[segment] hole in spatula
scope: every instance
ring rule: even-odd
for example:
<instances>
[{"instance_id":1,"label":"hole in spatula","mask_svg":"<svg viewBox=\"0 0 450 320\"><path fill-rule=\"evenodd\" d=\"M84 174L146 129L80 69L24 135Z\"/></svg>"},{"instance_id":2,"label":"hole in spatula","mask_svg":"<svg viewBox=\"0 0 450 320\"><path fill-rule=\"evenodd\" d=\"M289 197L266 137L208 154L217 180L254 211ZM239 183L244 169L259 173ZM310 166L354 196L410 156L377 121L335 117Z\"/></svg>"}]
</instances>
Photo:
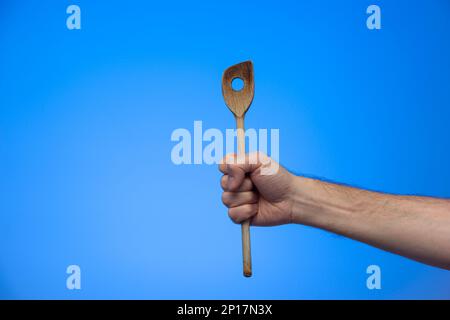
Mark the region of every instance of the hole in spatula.
<instances>
[{"instance_id":1,"label":"hole in spatula","mask_svg":"<svg viewBox=\"0 0 450 320\"><path fill-rule=\"evenodd\" d=\"M231 83L231 86L234 91L241 91L244 87L244 82L241 78L237 77L238 78L234 78Z\"/></svg>"}]
</instances>

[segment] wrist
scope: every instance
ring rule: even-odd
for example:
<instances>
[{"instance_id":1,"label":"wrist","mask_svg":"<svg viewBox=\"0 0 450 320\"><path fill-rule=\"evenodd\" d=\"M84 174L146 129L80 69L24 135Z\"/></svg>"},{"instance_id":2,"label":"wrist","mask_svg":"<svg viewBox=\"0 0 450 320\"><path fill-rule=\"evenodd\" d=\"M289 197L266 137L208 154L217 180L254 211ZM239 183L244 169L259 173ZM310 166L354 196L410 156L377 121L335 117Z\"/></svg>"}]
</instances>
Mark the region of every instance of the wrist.
<instances>
[{"instance_id":1,"label":"wrist","mask_svg":"<svg viewBox=\"0 0 450 320\"><path fill-rule=\"evenodd\" d=\"M292 223L307 225L329 230L334 228L334 226L344 223L353 217L355 211L358 206L352 199L346 196L346 192L342 190L343 187L338 185L300 176L295 176L293 181L292 204Z\"/></svg>"},{"instance_id":2,"label":"wrist","mask_svg":"<svg viewBox=\"0 0 450 320\"><path fill-rule=\"evenodd\" d=\"M295 176L293 177L291 197L292 206L291 219L292 223L299 224L311 225L312 220L314 214L317 214L316 209L318 205L317 203L318 201L314 196L314 190L315 188L313 179L306 178L299 176Z\"/></svg>"}]
</instances>

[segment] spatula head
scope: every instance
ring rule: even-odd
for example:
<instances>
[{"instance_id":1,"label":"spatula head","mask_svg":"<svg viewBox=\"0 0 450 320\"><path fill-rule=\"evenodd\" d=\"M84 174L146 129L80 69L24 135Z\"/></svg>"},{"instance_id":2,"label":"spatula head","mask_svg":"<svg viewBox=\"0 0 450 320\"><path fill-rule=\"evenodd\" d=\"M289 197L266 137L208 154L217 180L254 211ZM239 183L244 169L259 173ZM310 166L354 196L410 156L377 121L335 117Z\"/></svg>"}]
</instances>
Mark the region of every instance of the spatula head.
<instances>
[{"instance_id":1,"label":"spatula head","mask_svg":"<svg viewBox=\"0 0 450 320\"><path fill-rule=\"evenodd\" d=\"M251 61L246 61L230 67L224 71L222 79L222 91L225 102L228 107L234 114L237 118L242 118L250 106L252 102L254 94L254 84L253 65ZM243 81L244 85L241 90L237 91L232 88L232 81L237 78L239 78Z\"/></svg>"}]
</instances>

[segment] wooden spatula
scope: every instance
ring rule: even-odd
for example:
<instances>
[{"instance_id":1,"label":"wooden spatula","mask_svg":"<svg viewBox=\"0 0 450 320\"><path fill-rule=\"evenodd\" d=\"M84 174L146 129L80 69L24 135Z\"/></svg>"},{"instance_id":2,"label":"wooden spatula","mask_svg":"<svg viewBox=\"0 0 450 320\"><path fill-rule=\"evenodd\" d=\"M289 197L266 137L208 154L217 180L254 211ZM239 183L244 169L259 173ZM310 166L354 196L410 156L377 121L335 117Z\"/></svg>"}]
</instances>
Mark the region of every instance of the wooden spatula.
<instances>
[{"instance_id":1,"label":"wooden spatula","mask_svg":"<svg viewBox=\"0 0 450 320\"><path fill-rule=\"evenodd\" d=\"M236 120L238 144L238 155L245 155L244 115L250 106L252 102L254 94L254 86L253 65L251 61L247 61L232 66L224 71L222 79L222 91L225 102L228 107L233 113ZM241 224L242 238L243 262L243 270L244 276L249 277L252 275L251 253L250 240L249 219ZM239 78L243 81L244 85L242 89L237 91L232 88L232 83L235 78Z\"/></svg>"}]
</instances>

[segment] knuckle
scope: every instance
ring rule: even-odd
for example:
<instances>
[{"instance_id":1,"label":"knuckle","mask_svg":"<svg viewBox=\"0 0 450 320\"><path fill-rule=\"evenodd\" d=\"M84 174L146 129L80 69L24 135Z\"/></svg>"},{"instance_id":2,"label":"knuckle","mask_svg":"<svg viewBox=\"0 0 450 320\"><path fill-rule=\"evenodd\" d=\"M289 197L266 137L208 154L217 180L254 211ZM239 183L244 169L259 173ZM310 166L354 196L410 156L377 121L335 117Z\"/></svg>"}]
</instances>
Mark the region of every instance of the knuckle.
<instances>
[{"instance_id":1,"label":"knuckle","mask_svg":"<svg viewBox=\"0 0 450 320\"><path fill-rule=\"evenodd\" d=\"M228 206L229 200L229 198L226 192L223 192L221 198L223 204L227 206Z\"/></svg>"},{"instance_id":2,"label":"knuckle","mask_svg":"<svg viewBox=\"0 0 450 320\"><path fill-rule=\"evenodd\" d=\"M223 190L227 189L227 175L223 175L220 181L220 186L221 184L222 189L225 189Z\"/></svg>"},{"instance_id":3,"label":"knuckle","mask_svg":"<svg viewBox=\"0 0 450 320\"><path fill-rule=\"evenodd\" d=\"M228 215L231 220L235 223L239 223L239 218L237 214L236 210L233 210L232 208L228 210Z\"/></svg>"},{"instance_id":4,"label":"knuckle","mask_svg":"<svg viewBox=\"0 0 450 320\"><path fill-rule=\"evenodd\" d=\"M230 207L232 206L235 201L233 197L233 193L224 191L222 194L222 201L225 206Z\"/></svg>"},{"instance_id":5,"label":"knuckle","mask_svg":"<svg viewBox=\"0 0 450 320\"><path fill-rule=\"evenodd\" d=\"M256 204L248 204L250 205L246 205L244 210L245 212L246 218L249 218L255 215L257 211L256 208Z\"/></svg>"},{"instance_id":6,"label":"knuckle","mask_svg":"<svg viewBox=\"0 0 450 320\"><path fill-rule=\"evenodd\" d=\"M257 200L258 202L258 195L254 192L252 192L250 196L250 203L252 203L252 204L256 202Z\"/></svg>"},{"instance_id":7,"label":"knuckle","mask_svg":"<svg viewBox=\"0 0 450 320\"><path fill-rule=\"evenodd\" d=\"M247 190L251 190L253 188L253 184L250 178L246 177L242 185L242 189L245 191Z\"/></svg>"}]
</instances>

